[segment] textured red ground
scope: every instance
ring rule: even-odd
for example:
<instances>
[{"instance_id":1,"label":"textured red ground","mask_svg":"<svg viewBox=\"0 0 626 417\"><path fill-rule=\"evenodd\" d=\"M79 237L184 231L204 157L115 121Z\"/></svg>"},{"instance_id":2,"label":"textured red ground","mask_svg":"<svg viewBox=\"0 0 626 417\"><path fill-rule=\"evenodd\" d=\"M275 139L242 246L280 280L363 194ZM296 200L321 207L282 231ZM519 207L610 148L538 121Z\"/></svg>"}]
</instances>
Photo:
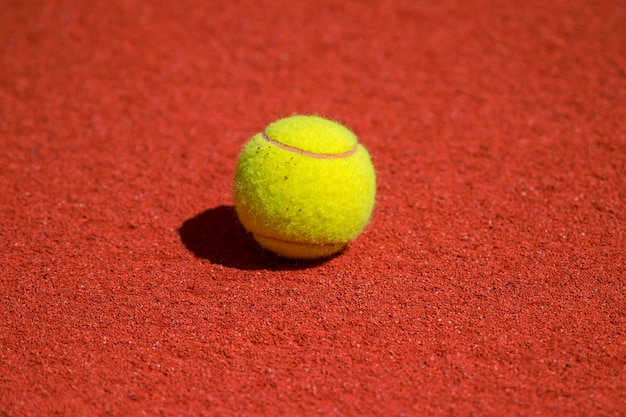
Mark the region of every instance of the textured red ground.
<instances>
[{"instance_id":1,"label":"textured red ground","mask_svg":"<svg viewBox=\"0 0 626 417\"><path fill-rule=\"evenodd\" d=\"M625 416L626 410L626 7L623 1L493 1L489 0L323 1L0 1L0 416L196 415L217 416L295 415L430 416ZM371 226L346 252L323 263L288 263L260 251L233 218L231 184L236 158L246 140L274 119L295 113L314 113L340 120L354 130L373 155L379 178L378 202Z\"/></svg>"}]
</instances>

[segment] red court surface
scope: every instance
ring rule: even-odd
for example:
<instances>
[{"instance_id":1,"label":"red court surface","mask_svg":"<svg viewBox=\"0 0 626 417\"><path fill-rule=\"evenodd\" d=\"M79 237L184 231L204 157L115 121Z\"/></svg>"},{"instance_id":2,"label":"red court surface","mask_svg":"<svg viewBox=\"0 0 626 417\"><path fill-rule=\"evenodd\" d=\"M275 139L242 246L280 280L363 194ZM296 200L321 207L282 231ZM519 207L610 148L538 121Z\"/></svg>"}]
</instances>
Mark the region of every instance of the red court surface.
<instances>
[{"instance_id":1,"label":"red court surface","mask_svg":"<svg viewBox=\"0 0 626 417\"><path fill-rule=\"evenodd\" d=\"M42 1L0 0L0 416L625 416L626 407L626 4L622 1L497 1L493 0L277 1ZM237 156L246 141L274 119L297 113L327 116L350 127L372 154L378 177L377 205L367 230L340 255L318 262L286 262L258 248L233 215L232 182Z\"/></svg>"}]
</instances>

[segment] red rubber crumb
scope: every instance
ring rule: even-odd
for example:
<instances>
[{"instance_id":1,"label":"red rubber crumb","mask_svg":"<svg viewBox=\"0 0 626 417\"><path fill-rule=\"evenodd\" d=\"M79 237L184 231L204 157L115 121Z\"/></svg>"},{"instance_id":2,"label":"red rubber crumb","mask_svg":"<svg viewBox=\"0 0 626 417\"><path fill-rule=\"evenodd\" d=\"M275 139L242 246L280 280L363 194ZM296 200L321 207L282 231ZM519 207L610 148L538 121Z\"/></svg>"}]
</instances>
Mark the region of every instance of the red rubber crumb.
<instances>
[{"instance_id":1,"label":"red rubber crumb","mask_svg":"<svg viewBox=\"0 0 626 417\"><path fill-rule=\"evenodd\" d=\"M623 0L540 1L452 0L312 1L145 1L34 0L0 1L0 416L626 416L626 11ZM373 157L379 187L373 220L365 232L337 257L311 262L286 261L263 252L239 224L232 206L232 180L239 150L260 126L292 114L316 114L348 124Z\"/></svg>"}]
</instances>

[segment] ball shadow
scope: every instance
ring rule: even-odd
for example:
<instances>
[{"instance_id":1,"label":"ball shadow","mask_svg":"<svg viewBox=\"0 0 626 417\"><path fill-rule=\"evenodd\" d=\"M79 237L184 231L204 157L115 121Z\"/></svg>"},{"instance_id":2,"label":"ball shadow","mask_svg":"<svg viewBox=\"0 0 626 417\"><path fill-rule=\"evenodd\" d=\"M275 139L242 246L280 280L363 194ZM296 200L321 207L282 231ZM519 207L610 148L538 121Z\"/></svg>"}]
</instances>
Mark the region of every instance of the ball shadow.
<instances>
[{"instance_id":1,"label":"ball shadow","mask_svg":"<svg viewBox=\"0 0 626 417\"><path fill-rule=\"evenodd\" d=\"M243 270L286 270L305 269L321 265L333 257L316 260L293 260L282 258L262 249L240 223L237 217L234 207L222 205L202 212L189 219L185 220L178 230L181 240L185 247L197 257L208 260L212 263Z\"/></svg>"}]
</instances>

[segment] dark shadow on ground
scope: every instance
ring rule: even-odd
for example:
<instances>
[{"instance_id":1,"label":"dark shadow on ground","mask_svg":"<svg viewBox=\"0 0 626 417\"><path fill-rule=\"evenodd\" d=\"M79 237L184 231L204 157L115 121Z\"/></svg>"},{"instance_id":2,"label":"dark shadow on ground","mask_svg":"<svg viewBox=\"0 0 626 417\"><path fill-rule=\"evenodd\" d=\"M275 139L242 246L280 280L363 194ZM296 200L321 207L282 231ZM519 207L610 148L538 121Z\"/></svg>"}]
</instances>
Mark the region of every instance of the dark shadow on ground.
<instances>
[{"instance_id":1,"label":"dark shadow on ground","mask_svg":"<svg viewBox=\"0 0 626 417\"><path fill-rule=\"evenodd\" d=\"M189 251L199 258L208 260L212 263L243 270L287 270L306 269L321 265L333 258L327 258L312 261L284 259L262 249L253 238L251 234L246 231L238 220L234 207L222 205L202 212L183 222L178 231L182 242Z\"/></svg>"}]
</instances>

